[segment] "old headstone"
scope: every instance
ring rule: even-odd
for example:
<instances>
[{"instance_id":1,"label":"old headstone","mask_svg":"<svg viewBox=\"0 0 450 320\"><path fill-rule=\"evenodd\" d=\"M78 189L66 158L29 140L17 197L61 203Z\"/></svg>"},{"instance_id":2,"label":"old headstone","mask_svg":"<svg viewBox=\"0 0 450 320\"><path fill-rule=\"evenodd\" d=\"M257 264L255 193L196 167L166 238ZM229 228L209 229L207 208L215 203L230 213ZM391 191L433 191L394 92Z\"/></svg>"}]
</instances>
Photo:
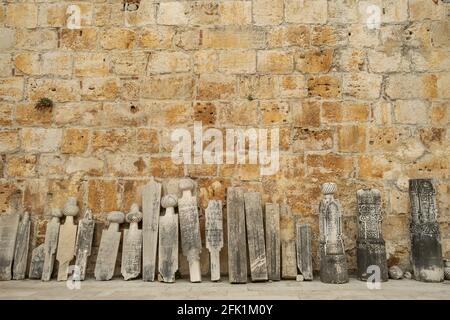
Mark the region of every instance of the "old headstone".
<instances>
[{"instance_id":1,"label":"old headstone","mask_svg":"<svg viewBox=\"0 0 450 320\"><path fill-rule=\"evenodd\" d=\"M133 203L129 212L126 217L126 220L130 225L129 229L124 231L124 237L122 255L122 259L121 272L125 280L133 279L138 277L141 272L141 268L142 246L142 230L139 229L138 224L142 219L142 214L139 210L139 204Z\"/></svg>"},{"instance_id":2,"label":"old headstone","mask_svg":"<svg viewBox=\"0 0 450 320\"><path fill-rule=\"evenodd\" d=\"M33 249L32 254L30 265L29 274L29 278L32 279L41 279L43 274L44 263L45 257L45 248L44 244L42 244L37 247Z\"/></svg>"},{"instance_id":3,"label":"old headstone","mask_svg":"<svg viewBox=\"0 0 450 320\"><path fill-rule=\"evenodd\" d=\"M182 196L178 201L180 225L181 237L181 242L183 254L187 257L189 263L190 281L193 282L201 282L200 255L202 248L200 233L200 229L198 212L197 201L196 197L192 195L194 184L191 179L184 179L180 181L179 187L182 192Z\"/></svg>"},{"instance_id":4,"label":"old headstone","mask_svg":"<svg viewBox=\"0 0 450 320\"><path fill-rule=\"evenodd\" d=\"M267 265L264 231L261 194L257 192L244 193L245 211L246 218L247 236L250 264L250 268L252 281L263 281L268 280Z\"/></svg>"},{"instance_id":5,"label":"old headstone","mask_svg":"<svg viewBox=\"0 0 450 320\"><path fill-rule=\"evenodd\" d=\"M60 226L60 219L63 214L60 209L56 208L51 210L52 219L48 222L46 230L44 246L44 262L42 272L42 281L49 281L51 278L53 270L57 248L59 236Z\"/></svg>"},{"instance_id":6,"label":"old headstone","mask_svg":"<svg viewBox=\"0 0 450 320\"><path fill-rule=\"evenodd\" d=\"M76 203L76 198L72 197L69 197L64 206L62 212L66 216L64 224L61 225L59 234L57 254L56 255L56 259L59 264L57 281L66 281L68 277L70 263L73 259L75 255L75 248L77 232L77 225L74 224L74 216L78 215L79 209Z\"/></svg>"},{"instance_id":7,"label":"old headstone","mask_svg":"<svg viewBox=\"0 0 450 320\"><path fill-rule=\"evenodd\" d=\"M320 262L320 278L322 282L327 283L339 284L348 282L348 270L347 263L342 236L342 208L340 202L334 198L334 194L337 190L336 183L323 183L322 190L323 197L320 202L319 207L319 216L320 238L319 249L321 261Z\"/></svg>"},{"instance_id":8,"label":"old headstone","mask_svg":"<svg viewBox=\"0 0 450 320\"><path fill-rule=\"evenodd\" d=\"M30 238L31 222L29 213L25 212L21 218L18 229L15 251L14 255L13 272L13 280L20 280L25 279L26 270L27 266L28 259L29 243Z\"/></svg>"},{"instance_id":9,"label":"old headstone","mask_svg":"<svg viewBox=\"0 0 450 320\"><path fill-rule=\"evenodd\" d=\"M388 271L385 244L382 234L382 229L381 194L379 190L375 189L362 189L357 191L358 213L358 226L357 249L357 266L358 278L365 282L373 273L371 266L378 266L380 272L377 281L388 281L389 276Z\"/></svg>"},{"instance_id":10,"label":"old headstone","mask_svg":"<svg viewBox=\"0 0 450 320\"><path fill-rule=\"evenodd\" d=\"M311 249L311 229L309 225L297 223L296 226L296 238L297 260L297 264L300 275L302 275L304 280L308 281L313 280L312 252Z\"/></svg>"},{"instance_id":11,"label":"old headstone","mask_svg":"<svg viewBox=\"0 0 450 320\"><path fill-rule=\"evenodd\" d=\"M77 278L81 281L85 279L86 270L88 259L91 254L92 245L95 226L95 221L93 218L91 209L86 209L83 219L80 220L78 226L78 231L75 249L76 255L75 270L78 274L77 273Z\"/></svg>"},{"instance_id":12,"label":"old headstone","mask_svg":"<svg viewBox=\"0 0 450 320\"><path fill-rule=\"evenodd\" d=\"M102 235L94 272L96 280L104 281L112 279L114 275L114 271L115 267L120 243L121 236L121 232L119 230L119 224L123 223L125 218L124 213L117 211L113 211L107 216L107 220L110 222L108 229L103 231Z\"/></svg>"},{"instance_id":13,"label":"old headstone","mask_svg":"<svg viewBox=\"0 0 450 320\"><path fill-rule=\"evenodd\" d=\"M18 229L20 217L18 214L14 214L10 215L6 215L0 216L0 280L11 280L12 276L12 265L14 257L15 247Z\"/></svg>"},{"instance_id":14,"label":"old headstone","mask_svg":"<svg viewBox=\"0 0 450 320\"><path fill-rule=\"evenodd\" d=\"M411 251L414 279L425 282L442 282L444 279L444 274L441 239L439 224L437 220L438 215L438 211L435 198L436 192L431 179L413 179L409 181L409 189L412 217L410 229L411 237Z\"/></svg>"},{"instance_id":15,"label":"old headstone","mask_svg":"<svg viewBox=\"0 0 450 320\"><path fill-rule=\"evenodd\" d=\"M175 208L177 205L177 196L170 194L163 197L161 201L162 208L165 208L165 214L159 218L159 249L158 253L159 257L159 261L158 267L160 279L163 282L171 283L175 282L175 274L178 269L178 215L175 214Z\"/></svg>"},{"instance_id":16,"label":"old headstone","mask_svg":"<svg viewBox=\"0 0 450 320\"><path fill-rule=\"evenodd\" d=\"M281 275L282 279L296 279L297 273L296 253L295 234L294 218L289 205L285 204L280 204L280 228L281 250Z\"/></svg>"},{"instance_id":17,"label":"old headstone","mask_svg":"<svg viewBox=\"0 0 450 320\"><path fill-rule=\"evenodd\" d=\"M278 204L266 203L265 213L266 237L267 264L268 276L269 280L277 281L281 280L280 272L281 264L281 255L280 232L280 209Z\"/></svg>"},{"instance_id":18,"label":"old headstone","mask_svg":"<svg viewBox=\"0 0 450 320\"><path fill-rule=\"evenodd\" d=\"M210 200L207 207L205 211L205 231L206 247L210 253L211 281L220 281L220 252L223 247L223 227L222 204L221 200Z\"/></svg>"},{"instance_id":19,"label":"old headstone","mask_svg":"<svg viewBox=\"0 0 450 320\"><path fill-rule=\"evenodd\" d=\"M230 187L227 190L227 214L228 248L228 270L230 283L247 283L247 260L246 237L245 217L244 196L244 191L242 188Z\"/></svg>"},{"instance_id":20,"label":"old headstone","mask_svg":"<svg viewBox=\"0 0 450 320\"><path fill-rule=\"evenodd\" d=\"M152 179L144 188L142 192L142 206L143 218L142 222L143 230L143 265L142 272L144 281L154 281L156 268L156 256L157 250L158 232L160 211L161 189L161 184L153 180Z\"/></svg>"}]
</instances>

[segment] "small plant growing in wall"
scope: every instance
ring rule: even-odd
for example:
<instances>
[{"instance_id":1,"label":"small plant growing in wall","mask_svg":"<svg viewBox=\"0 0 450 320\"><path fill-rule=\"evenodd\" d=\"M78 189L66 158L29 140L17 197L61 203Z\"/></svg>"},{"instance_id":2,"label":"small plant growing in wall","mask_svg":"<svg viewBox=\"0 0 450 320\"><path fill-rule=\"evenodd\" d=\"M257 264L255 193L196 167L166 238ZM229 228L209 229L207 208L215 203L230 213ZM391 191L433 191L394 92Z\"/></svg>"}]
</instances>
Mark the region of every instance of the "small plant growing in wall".
<instances>
[{"instance_id":1,"label":"small plant growing in wall","mask_svg":"<svg viewBox=\"0 0 450 320\"><path fill-rule=\"evenodd\" d=\"M51 111L54 105L53 101L49 98L43 97L38 100L35 106L35 109L41 111Z\"/></svg>"}]
</instances>

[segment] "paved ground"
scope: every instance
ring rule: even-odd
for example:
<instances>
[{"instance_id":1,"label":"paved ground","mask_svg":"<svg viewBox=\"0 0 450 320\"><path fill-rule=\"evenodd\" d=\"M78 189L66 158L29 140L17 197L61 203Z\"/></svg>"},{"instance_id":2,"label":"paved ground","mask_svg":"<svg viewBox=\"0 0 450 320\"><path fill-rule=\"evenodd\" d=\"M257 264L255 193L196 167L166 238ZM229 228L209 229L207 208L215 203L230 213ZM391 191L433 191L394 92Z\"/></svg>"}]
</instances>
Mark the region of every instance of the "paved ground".
<instances>
[{"instance_id":1,"label":"paved ground","mask_svg":"<svg viewBox=\"0 0 450 320\"><path fill-rule=\"evenodd\" d=\"M205 281L194 285L185 280L179 280L173 284L166 284L157 282L149 283L138 280L126 282L118 279L106 282L100 282L93 280L87 280L81 283L81 289L68 290L66 282L42 282L38 280L10 281L0 282L0 299L141 299L258 299L393 299L445 299L450 300L450 281L435 284L418 282L413 280L407 280L391 281L381 284L381 290L369 290L364 282L352 278L348 284L340 285L323 284L318 280L311 282L286 281L266 283L251 283L239 285L231 285L226 280L216 283Z\"/></svg>"}]
</instances>

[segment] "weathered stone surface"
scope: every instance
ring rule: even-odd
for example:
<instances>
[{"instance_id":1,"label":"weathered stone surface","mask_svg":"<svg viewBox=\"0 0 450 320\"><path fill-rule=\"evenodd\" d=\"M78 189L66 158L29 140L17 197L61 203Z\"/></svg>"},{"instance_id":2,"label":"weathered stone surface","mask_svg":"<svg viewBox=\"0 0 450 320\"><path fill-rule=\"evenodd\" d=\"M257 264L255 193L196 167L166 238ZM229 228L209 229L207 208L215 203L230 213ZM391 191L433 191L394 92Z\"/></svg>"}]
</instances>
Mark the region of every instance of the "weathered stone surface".
<instances>
[{"instance_id":1,"label":"weathered stone surface","mask_svg":"<svg viewBox=\"0 0 450 320\"><path fill-rule=\"evenodd\" d=\"M266 253L263 221L262 204L261 194L257 192L244 193L245 211L246 218L247 238L250 266L252 281L263 281L268 280L267 262Z\"/></svg>"},{"instance_id":2,"label":"weathered stone surface","mask_svg":"<svg viewBox=\"0 0 450 320\"><path fill-rule=\"evenodd\" d=\"M123 212L113 211L108 215L107 219L110 223L108 229L104 230L102 234L101 241L97 257L95 268L95 279L100 281L111 280L113 276L117 258L121 237L121 233L119 230L119 225L124 222L125 218Z\"/></svg>"},{"instance_id":3,"label":"weathered stone surface","mask_svg":"<svg viewBox=\"0 0 450 320\"><path fill-rule=\"evenodd\" d=\"M89 255L91 257L93 239L95 226L95 221L93 218L91 209L86 209L85 213L83 218L79 220L78 227L76 242L75 247L75 254L76 258L75 265L75 274L73 278L77 278L81 281L85 279L86 273L86 269L88 262Z\"/></svg>"},{"instance_id":4,"label":"weathered stone surface","mask_svg":"<svg viewBox=\"0 0 450 320\"><path fill-rule=\"evenodd\" d=\"M320 202L319 206L320 222L320 241L319 248L321 257L320 264L320 278L323 283L332 283L336 284L348 282L347 259L345 253L342 235L342 208L340 202L334 198L337 188L336 184L332 183L326 183L322 185L322 191L323 197Z\"/></svg>"},{"instance_id":5,"label":"weathered stone surface","mask_svg":"<svg viewBox=\"0 0 450 320\"><path fill-rule=\"evenodd\" d=\"M200 258L200 254L202 250L202 246L200 234L200 229L198 213L197 200L196 196L192 195L194 184L192 180L188 179L180 180L179 188L183 195L178 199L181 239L181 243L183 255L187 257L189 264L190 282L201 282Z\"/></svg>"},{"instance_id":6,"label":"weathered stone surface","mask_svg":"<svg viewBox=\"0 0 450 320\"><path fill-rule=\"evenodd\" d=\"M26 270L27 268L30 237L31 223L29 212L25 212L22 216L18 228L15 249L14 255L13 274L13 280L21 280L25 279Z\"/></svg>"},{"instance_id":7,"label":"weathered stone surface","mask_svg":"<svg viewBox=\"0 0 450 320\"><path fill-rule=\"evenodd\" d=\"M222 202L219 200L209 200L208 206L205 210L205 237L206 247L210 253L211 277L211 281L219 281L221 273L220 270L220 252L224 244L223 229L222 206Z\"/></svg>"},{"instance_id":8,"label":"weathered stone surface","mask_svg":"<svg viewBox=\"0 0 450 320\"><path fill-rule=\"evenodd\" d=\"M142 206L143 218L142 222L143 236L143 267L142 269L144 281L154 281L156 266L156 257L158 233L160 209L161 193L161 184L153 180L142 190Z\"/></svg>"},{"instance_id":9,"label":"weathered stone surface","mask_svg":"<svg viewBox=\"0 0 450 320\"><path fill-rule=\"evenodd\" d=\"M280 206L280 229L281 251L281 275L282 279L294 279L297 275L296 252L295 234L294 221L294 217L292 213L291 208L289 205L283 203Z\"/></svg>"},{"instance_id":10,"label":"weathered stone surface","mask_svg":"<svg viewBox=\"0 0 450 320\"><path fill-rule=\"evenodd\" d=\"M16 214L9 215L5 215L0 217L0 280L12 280L12 270L15 248L17 235L19 224L20 216Z\"/></svg>"},{"instance_id":11,"label":"weathered stone surface","mask_svg":"<svg viewBox=\"0 0 450 320\"><path fill-rule=\"evenodd\" d=\"M129 229L124 231L121 271L125 281L138 277L141 272L142 260L142 244L143 240L142 231L138 226L138 224L142 219L142 212L139 211L139 207L135 202L131 207L130 212L126 215L126 220L130 225Z\"/></svg>"},{"instance_id":12,"label":"weathered stone surface","mask_svg":"<svg viewBox=\"0 0 450 320\"><path fill-rule=\"evenodd\" d=\"M270 203L266 203L265 210L265 221L266 241L267 261L268 279L274 281L281 280L281 253L280 230L280 209L278 204Z\"/></svg>"},{"instance_id":13,"label":"weathered stone surface","mask_svg":"<svg viewBox=\"0 0 450 320\"><path fill-rule=\"evenodd\" d=\"M312 257L311 244L312 236L311 229L310 225L297 223L296 226L296 244L297 262L297 266L300 274L303 278L303 280L313 280L313 272Z\"/></svg>"},{"instance_id":14,"label":"weathered stone surface","mask_svg":"<svg viewBox=\"0 0 450 320\"><path fill-rule=\"evenodd\" d=\"M413 179L409 181L409 189L412 219L410 228L411 236L411 249L414 278L419 281L428 282L443 282L444 276L442 255L441 236L438 220L438 210L436 204L436 191L430 179Z\"/></svg>"},{"instance_id":15,"label":"weathered stone surface","mask_svg":"<svg viewBox=\"0 0 450 320\"><path fill-rule=\"evenodd\" d=\"M45 253L44 244L42 244L32 250L31 263L30 261L29 278L31 279L41 279L42 275L45 257Z\"/></svg>"},{"instance_id":16,"label":"weathered stone surface","mask_svg":"<svg viewBox=\"0 0 450 320\"><path fill-rule=\"evenodd\" d=\"M241 188L228 187L227 192L227 219L228 251L228 265L229 279L230 283L247 283L247 257L246 234L245 221L244 198L244 190Z\"/></svg>"},{"instance_id":17,"label":"weathered stone surface","mask_svg":"<svg viewBox=\"0 0 450 320\"><path fill-rule=\"evenodd\" d=\"M177 205L177 197L173 194L168 194L163 197L161 201L161 206L166 209L164 215L159 218L159 241L158 270L161 281L170 283L175 282L175 274L178 269L178 249L179 245L178 220L178 216L175 212L175 208Z\"/></svg>"}]
</instances>

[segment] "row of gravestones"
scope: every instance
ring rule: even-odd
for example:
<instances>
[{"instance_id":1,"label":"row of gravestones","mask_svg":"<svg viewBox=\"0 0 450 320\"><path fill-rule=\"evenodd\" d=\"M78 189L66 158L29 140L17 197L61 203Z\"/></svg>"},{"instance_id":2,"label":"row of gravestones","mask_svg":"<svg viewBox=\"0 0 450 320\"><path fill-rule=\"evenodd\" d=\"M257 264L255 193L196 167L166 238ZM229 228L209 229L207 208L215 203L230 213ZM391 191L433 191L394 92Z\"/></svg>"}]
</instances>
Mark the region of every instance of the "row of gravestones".
<instances>
[{"instance_id":1,"label":"row of gravestones","mask_svg":"<svg viewBox=\"0 0 450 320\"><path fill-rule=\"evenodd\" d=\"M180 230L182 254L188 259L191 282L201 282L200 264L201 242L197 200L194 194L195 184L191 179L183 179L179 182L180 198L175 191L162 197L162 185L152 179L142 190L142 213L137 204L133 204L128 214L116 211L108 214L109 228L103 231L95 268L95 279L108 280L113 277L121 238L119 225L126 220L131 226L124 231L121 271L125 280L137 278L142 272L143 281L155 281L157 250L159 281L174 282L178 264L178 234ZM243 188L231 187L227 189L228 251L228 271L230 283L247 283L248 260L252 281L278 280L282 279L313 280L310 225L297 223L291 232L280 232L280 220L292 218L291 209L285 204L266 203L264 218L261 194L257 192L246 192ZM28 278L50 281L56 257L58 264L58 280L67 280L69 273L73 274L73 279L84 280L88 261L91 251L95 222L89 209L76 226L73 220L79 211L75 198L69 198L62 209L53 209L51 221L47 224L45 242L33 250ZM414 279L427 282L439 282L445 279L434 187L429 179L410 180L412 260ZM377 267L379 281L388 281L385 244L381 231L382 214L380 192L375 189L362 189L357 192L358 212L357 261L358 279L367 280ZM348 270L342 234L342 208L338 200L333 197L338 187L333 183L324 183L322 187L322 198L319 205L319 226L320 280L326 283L348 283ZM22 215L9 215L0 217L0 280L25 279L30 235L30 216L26 213ZM220 251L223 246L223 232L222 201L211 199L205 212L205 235L206 247L210 253L211 281L220 280ZM69 264L75 257L75 267L71 271ZM64 225L59 222L64 214L65 218ZM142 220L143 229L139 229L138 224ZM166 210L160 215L161 206Z\"/></svg>"}]
</instances>

